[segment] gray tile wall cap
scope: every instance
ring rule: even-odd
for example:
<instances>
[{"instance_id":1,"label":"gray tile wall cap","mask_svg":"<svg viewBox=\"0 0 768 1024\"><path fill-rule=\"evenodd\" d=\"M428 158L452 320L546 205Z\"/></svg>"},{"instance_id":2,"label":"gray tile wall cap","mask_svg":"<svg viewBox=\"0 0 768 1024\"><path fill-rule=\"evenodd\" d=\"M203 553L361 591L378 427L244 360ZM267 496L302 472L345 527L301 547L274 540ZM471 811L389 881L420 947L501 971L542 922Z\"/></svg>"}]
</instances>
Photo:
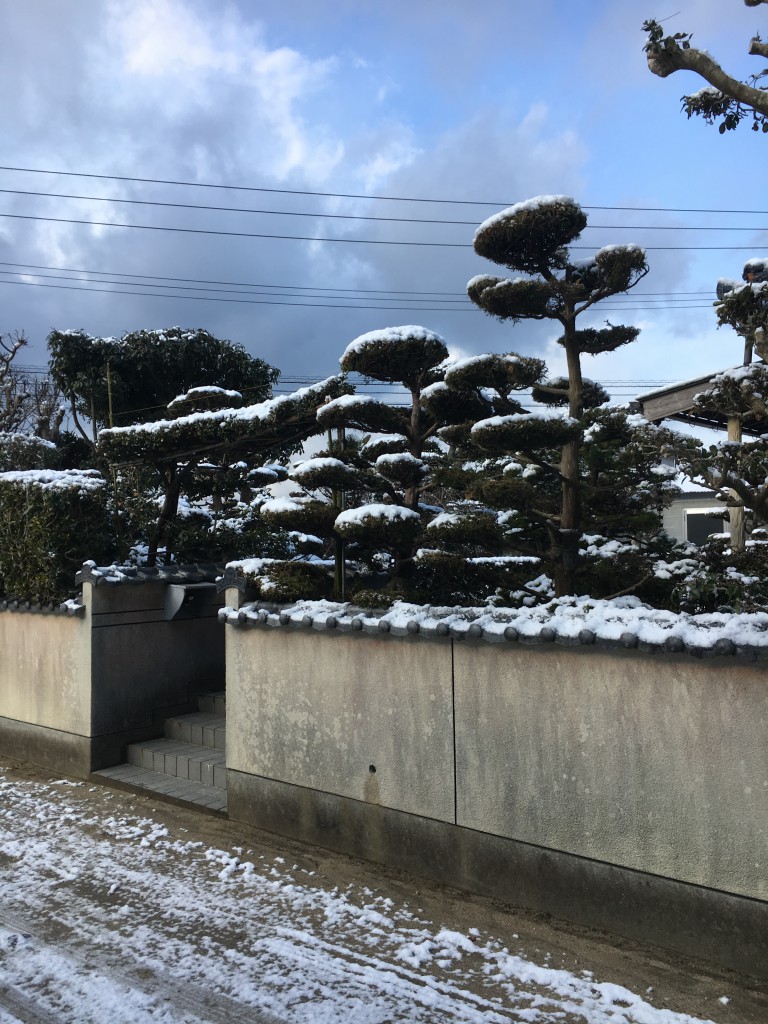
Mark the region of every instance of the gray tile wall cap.
<instances>
[{"instance_id":1,"label":"gray tile wall cap","mask_svg":"<svg viewBox=\"0 0 768 1024\"><path fill-rule=\"evenodd\" d=\"M695 658L734 657L747 661L768 660L768 648L738 645L729 638L720 638L712 646L699 647L685 643L680 636L669 635L662 644L653 644L642 640L635 634L627 630L615 639L602 639L589 629L583 629L576 635L559 634L553 626L544 626L537 635L522 635L511 622L502 630L487 631L478 623L462 623L439 621L427 624L411 620L404 623L394 623L387 619L385 610L371 610L348 606L342 615L321 611L314 615L305 610L292 611L294 603L284 605L257 602L239 610L224 608L219 610L219 620L227 624L243 627L269 626L273 628L284 627L341 633L362 633L370 635L389 635L397 638L417 636L438 640L449 638L464 642L484 642L498 644L522 643L527 646L545 646L551 644L572 647L594 647L605 650L637 651L644 654L686 654Z\"/></svg>"},{"instance_id":2,"label":"gray tile wall cap","mask_svg":"<svg viewBox=\"0 0 768 1024\"><path fill-rule=\"evenodd\" d=\"M200 563L154 567L140 566L115 566L99 567L87 561L74 577L78 585L88 582L97 586L110 585L135 585L144 583L159 582L171 584L198 583L216 583L226 570L222 564Z\"/></svg>"}]
</instances>

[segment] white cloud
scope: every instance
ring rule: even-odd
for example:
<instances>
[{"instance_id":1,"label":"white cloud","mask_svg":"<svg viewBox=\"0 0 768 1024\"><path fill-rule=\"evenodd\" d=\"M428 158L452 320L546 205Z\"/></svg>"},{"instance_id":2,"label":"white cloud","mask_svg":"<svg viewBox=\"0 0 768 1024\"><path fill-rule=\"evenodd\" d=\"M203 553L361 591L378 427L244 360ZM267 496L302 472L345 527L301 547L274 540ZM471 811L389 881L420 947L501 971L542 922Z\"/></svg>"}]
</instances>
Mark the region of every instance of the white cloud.
<instances>
[{"instance_id":1,"label":"white cloud","mask_svg":"<svg viewBox=\"0 0 768 1024\"><path fill-rule=\"evenodd\" d=\"M363 183L365 190L372 191L397 172L413 163L424 152L415 143L413 132L406 126L399 125L394 128L390 139L383 144L382 148L363 162L359 169L358 174Z\"/></svg>"},{"instance_id":2,"label":"white cloud","mask_svg":"<svg viewBox=\"0 0 768 1024\"><path fill-rule=\"evenodd\" d=\"M109 5L104 58L120 81L121 106L150 115L145 131L162 119L192 126L198 117L220 121L231 130L227 148L240 148L234 136L236 132L249 152L251 166L282 180L298 170L312 172L320 181L329 176L344 154L344 144L321 124L310 124L302 112L304 102L323 90L338 64L333 56L313 61L290 47L269 48L259 22L245 22L234 7L215 8L203 13L181 0L141 0L128 6L114 2ZM201 142L189 133L200 164Z\"/></svg>"}]
</instances>

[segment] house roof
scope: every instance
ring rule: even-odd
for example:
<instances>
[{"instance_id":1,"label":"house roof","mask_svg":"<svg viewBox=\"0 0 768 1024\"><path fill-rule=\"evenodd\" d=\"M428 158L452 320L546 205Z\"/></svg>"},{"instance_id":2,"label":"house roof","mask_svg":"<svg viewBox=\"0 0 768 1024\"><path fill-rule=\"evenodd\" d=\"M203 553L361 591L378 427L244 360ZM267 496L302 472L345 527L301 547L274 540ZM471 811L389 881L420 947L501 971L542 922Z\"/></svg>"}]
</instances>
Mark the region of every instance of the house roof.
<instances>
[{"instance_id":1,"label":"house roof","mask_svg":"<svg viewBox=\"0 0 768 1024\"><path fill-rule=\"evenodd\" d=\"M695 396L706 389L717 375L738 367L732 367L669 385L637 396L636 401L644 417L652 422L658 422L664 419L672 419L713 429L725 430L727 426L727 415L715 412L704 412L694 409ZM766 432L765 424L746 414L742 419L742 433L752 436L760 436Z\"/></svg>"}]
</instances>

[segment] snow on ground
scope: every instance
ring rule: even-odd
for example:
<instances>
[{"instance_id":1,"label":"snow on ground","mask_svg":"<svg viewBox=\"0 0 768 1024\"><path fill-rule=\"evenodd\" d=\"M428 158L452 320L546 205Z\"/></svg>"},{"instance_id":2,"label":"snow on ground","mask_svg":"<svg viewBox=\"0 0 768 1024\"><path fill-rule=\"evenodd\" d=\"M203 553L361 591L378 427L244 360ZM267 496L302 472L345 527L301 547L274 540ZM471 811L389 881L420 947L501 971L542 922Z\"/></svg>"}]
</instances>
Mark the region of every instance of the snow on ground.
<instances>
[{"instance_id":1,"label":"snow on ground","mask_svg":"<svg viewBox=\"0 0 768 1024\"><path fill-rule=\"evenodd\" d=\"M544 951L536 964L477 926L458 932L427 919L423 911L358 884L332 885L303 856L304 866L241 846L218 848L170 820L170 828L147 814L143 800L97 787L0 768L0 1024L19 1021L193 1024L200 1021L386 1024L397 1022L440 1024L502 1024L509 1021L543 1024L690 1024L701 1019L659 1008L622 986L546 964L552 957Z\"/></svg>"}]
</instances>

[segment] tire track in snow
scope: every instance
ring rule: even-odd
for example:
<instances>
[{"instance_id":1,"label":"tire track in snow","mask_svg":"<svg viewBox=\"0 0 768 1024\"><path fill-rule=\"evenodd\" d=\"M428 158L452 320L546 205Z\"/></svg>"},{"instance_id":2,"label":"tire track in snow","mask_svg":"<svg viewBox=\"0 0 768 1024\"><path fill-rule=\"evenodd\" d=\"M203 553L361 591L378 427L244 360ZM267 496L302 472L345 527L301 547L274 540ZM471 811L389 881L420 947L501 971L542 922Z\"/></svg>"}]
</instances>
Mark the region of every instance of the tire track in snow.
<instances>
[{"instance_id":1,"label":"tire track in snow","mask_svg":"<svg viewBox=\"0 0 768 1024\"><path fill-rule=\"evenodd\" d=\"M67 962L71 961L83 972L89 974L105 974L111 985L144 993L149 999L167 1003L169 1010L180 1009L190 1016L183 1018L202 1024L286 1024L277 1018L255 1009L248 1009L224 996L219 996L190 982L179 984L168 978L154 975L152 981L139 975L142 968L137 964L137 971L126 970L123 962L119 968L110 956L105 954L101 945L97 947L73 936L68 937L65 946L60 939L51 939L45 928L26 919L2 909L0 913L0 927L6 928L13 937L21 936L25 940L34 939L48 954L44 959L62 958ZM14 1014L23 1013L19 1020L27 1024L62 1024L61 1017L48 1012L41 1004L17 987L7 984L0 984L0 1004ZM2 957L0 953L0 970L2 970Z\"/></svg>"}]
</instances>

